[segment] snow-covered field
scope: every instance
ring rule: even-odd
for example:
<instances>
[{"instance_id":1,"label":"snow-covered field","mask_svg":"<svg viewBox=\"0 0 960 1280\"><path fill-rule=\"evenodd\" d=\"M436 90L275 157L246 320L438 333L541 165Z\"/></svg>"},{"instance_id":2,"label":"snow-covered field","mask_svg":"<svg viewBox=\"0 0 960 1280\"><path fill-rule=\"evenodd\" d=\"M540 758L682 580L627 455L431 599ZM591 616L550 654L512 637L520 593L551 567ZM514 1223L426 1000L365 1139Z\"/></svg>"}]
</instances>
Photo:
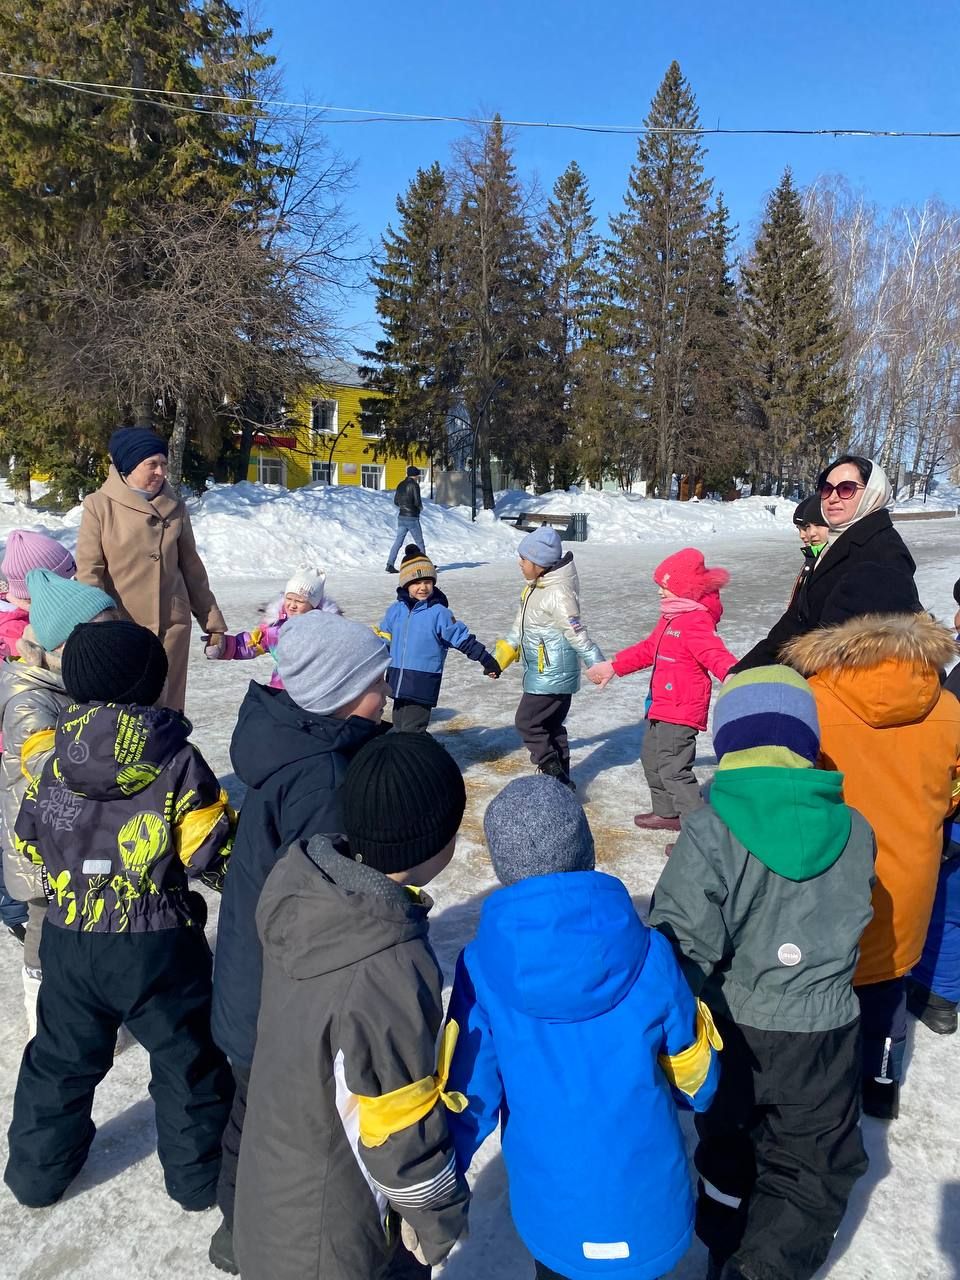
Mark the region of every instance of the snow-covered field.
<instances>
[{"instance_id":1,"label":"snow-covered field","mask_svg":"<svg viewBox=\"0 0 960 1280\"><path fill-rule=\"evenodd\" d=\"M182 1213L164 1194L156 1151L146 1054L137 1045L122 1054L99 1092L94 1116L100 1128L88 1164L61 1204L47 1211L26 1211L0 1187L0 1277L15 1280L214 1277L205 1249L219 1215ZM584 622L607 654L645 634L657 616L651 570L663 556L683 545L701 544L709 562L731 569L722 633L733 652L741 652L781 613L800 561L787 502L771 516L762 498L729 505L656 503L591 494L548 499L553 509L589 511L590 540L573 548L580 568ZM858 1186L824 1276L836 1280L960 1278L960 1109L956 1096L957 1043L912 1025L901 1118L890 1127L868 1119L863 1124L872 1167ZM382 570L393 529L393 509L383 495L313 489L300 495L242 485L210 493L194 519L217 595L232 628L250 627L300 559L314 556L328 568L328 590L353 618L378 622L396 585ZM452 653L433 730L464 767L469 805L454 863L430 888L436 902L431 935L448 976L494 882L482 839L482 814L487 803L508 780L529 768L512 725L520 685L516 667L495 683L484 679L478 666ZM623 878L644 911L662 866L662 838L636 832L631 815L646 804L647 794L638 762L645 678L639 675L598 691L586 683L569 716L575 777L596 837L600 866ZM472 530L468 517L430 507L423 523L429 551L445 566L441 581L455 611L487 642L502 633L516 608L521 582L514 562L517 532L487 516ZM503 1166L495 1136L485 1146L475 1167L471 1237L436 1274L446 1280L525 1280L533 1268L511 1225ZM235 715L249 678L266 679L270 663L206 663L198 645L193 654L188 706L198 744L237 802L243 798L227 756ZM945 520L901 527L920 565L918 580L925 603L945 620L953 615L951 587L960 572L960 524ZM0 1116L7 1127L23 1034L17 947L3 937L0 941ZM42 525L70 542L77 517L38 519L37 512L0 505L0 538L16 524ZM695 1243L670 1280L701 1280L703 1250ZM697 770L704 779L714 765L710 736L701 736ZM543 509L544 499L523 498L529 509Z\"/></svg>"}]
</instances>

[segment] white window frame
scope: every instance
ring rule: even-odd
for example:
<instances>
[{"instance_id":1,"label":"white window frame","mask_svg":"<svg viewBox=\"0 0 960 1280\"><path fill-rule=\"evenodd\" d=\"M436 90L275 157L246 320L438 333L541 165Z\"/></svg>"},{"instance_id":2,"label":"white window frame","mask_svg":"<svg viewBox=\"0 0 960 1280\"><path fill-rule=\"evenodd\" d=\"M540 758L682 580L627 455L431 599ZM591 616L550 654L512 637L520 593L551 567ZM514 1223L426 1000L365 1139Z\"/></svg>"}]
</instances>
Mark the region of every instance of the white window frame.
<instances>
[{"instance_id":1,"label":"white window frame","mask_svg":"<svg viewBox=\"0 0 960 1280\"><path fill-rule=\"evenodd\" d=\"M337 435L339 428L339 405L336 400L328 397L317 397L311 400L311 430L314 436L325 435ZM318 426L318 416L321 406L332 408L331 426Z\"/></svg>"},{"instance_id":2,"label":"white window frame","mask_svg":"<svg viewBox=\"0 0 960 1280\"><path fill-rule=\"evenodd\" d=\"M266 456L259 454L257 461L257 470L258 482L262 484L275 484L286 487L286 463L284 459L272 456ZM280 471L280 479L264 479L264 467L272 469L279 467Z\"/></svg>"},{"instance_id":3,"label":"white window frame","mask_svg":"<svg viewBox=\"0 0 960 1280\"><path fill-rule=\"evenodd\" d=\"M324 483L328 485L337 485L337 463L314 459L311 463L311 479L312 483ZM328 470L329 474L329 479L324 479L317 475L317 468L323 468Z\"/></svg>"},{"instance_id":4,"label":"white window frame","mask_svg":"<svg viewBox=\"0 0 960 1280\"><path fill-rule=\"evenodd\" d=\"M360 486L375 491L383 491L384 487L384 466L381 464L374 464L362 463L360 471ZM376 473L376 484L372 485L365 483L366 478L371 477L374 472Z\"/></svg>"},{"instance_id":5,"label":"white window frame","mask_svg":"<svg viewBox=\"0 0 960 1280\"><path fill-rule=\"evenodd\" d=\"M370 420L361 417L361 437L368 439L381 439L384 435L384 429L382 425L380 426L370 424Z\"/></svg>"}]
</instances>

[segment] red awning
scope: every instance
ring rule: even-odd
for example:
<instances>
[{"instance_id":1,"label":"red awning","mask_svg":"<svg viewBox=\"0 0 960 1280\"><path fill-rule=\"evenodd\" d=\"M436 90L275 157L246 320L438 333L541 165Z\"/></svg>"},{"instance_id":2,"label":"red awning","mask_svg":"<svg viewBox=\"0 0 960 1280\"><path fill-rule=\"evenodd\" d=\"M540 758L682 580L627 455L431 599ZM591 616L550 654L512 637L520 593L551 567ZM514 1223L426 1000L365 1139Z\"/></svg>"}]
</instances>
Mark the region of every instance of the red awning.
<instances>
[{"instance_id":1,"label":"red awning","mask_svg":"<svg viewBox=\"0 0 960 1280\"><path fill-rule=\"evenodd\" d=\"M294 449L296 446L296 437L287 435L268 435L261 433L256 433L253 437L253 444L259 447L285 449Z\"/></svg>"}]
</instances>

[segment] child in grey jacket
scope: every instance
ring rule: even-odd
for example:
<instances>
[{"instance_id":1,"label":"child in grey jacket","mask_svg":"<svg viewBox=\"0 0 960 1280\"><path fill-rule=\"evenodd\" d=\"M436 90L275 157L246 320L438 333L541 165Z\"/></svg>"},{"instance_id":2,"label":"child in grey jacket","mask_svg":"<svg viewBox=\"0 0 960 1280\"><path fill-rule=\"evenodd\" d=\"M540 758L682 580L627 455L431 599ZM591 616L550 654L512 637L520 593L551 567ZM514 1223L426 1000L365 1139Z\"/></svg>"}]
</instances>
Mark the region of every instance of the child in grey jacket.
<instances>
[{"instance_id":1,"label":"child in grey jacket","mask_svg":"<svg viewBox=\"0 0 960 1280\"><path fill-rule=\"evenodd\" d=\"M868 1166L860 1134L860 1035L858 1005L852 986L860 935L871 917L874 835L862 816L842 802L842 774L815 768L819 752L819 726L813 693L804 679L787 667L755 668L727 680L716 702L712 734L719 764L706 806L688 816L654 895L649 921L672 941L692 990L709 1006L724 1042L723 1069L715 1104L699 1116L697 1233L710 1250L710 1280L808 1280L826 1259L853 1185Z\"/></svg>"},{"instance_id":2,"label":"child in grey jacket","mask_svg":"<svg viewBox=\"0 0 960 1280\"><path fill-rule=\"evenodd\" d=\"M346 840L323 834L293 844L266 879L256 914L264 957L262 999L239 1163L234 1231L236 1261L245 1280L358 1280L362 1277L424 1276L447 1255L464 1230L469 1192L457 1168L445 1113L466 1106L466 1100L445 1090L457 1030L449 1026L442 1035L442 976L427 937L431 899L421 890L451 860L466 801L461 770L443 748L427 734L395 732L369 741L350 762L340 794Z\"/></svg>"}]
</instances>

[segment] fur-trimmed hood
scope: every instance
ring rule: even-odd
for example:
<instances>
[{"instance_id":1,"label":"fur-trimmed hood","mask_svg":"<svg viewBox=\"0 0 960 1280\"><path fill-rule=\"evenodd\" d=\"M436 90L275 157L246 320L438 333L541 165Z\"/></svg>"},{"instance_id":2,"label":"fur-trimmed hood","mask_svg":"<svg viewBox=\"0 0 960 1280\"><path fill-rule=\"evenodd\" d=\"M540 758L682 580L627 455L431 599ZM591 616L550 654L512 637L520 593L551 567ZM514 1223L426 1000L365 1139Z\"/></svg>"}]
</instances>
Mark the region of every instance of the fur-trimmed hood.
<instances>
[{"instance_id":1,"label":"fur-trimmed hood","mask_svg":"<svg viewBox=\"0 0 960 1280\"><path fill-rule=\"evenodd\" d=\"M959 654L953 635L927 613L896 615L867 615L833 627L816 629L789 642L782 650L782 660L806 676L817 676L853 711L867 723L879 727L913 722L926 716L939 699L941 670Z\"/></svg>"}]
</instances>

